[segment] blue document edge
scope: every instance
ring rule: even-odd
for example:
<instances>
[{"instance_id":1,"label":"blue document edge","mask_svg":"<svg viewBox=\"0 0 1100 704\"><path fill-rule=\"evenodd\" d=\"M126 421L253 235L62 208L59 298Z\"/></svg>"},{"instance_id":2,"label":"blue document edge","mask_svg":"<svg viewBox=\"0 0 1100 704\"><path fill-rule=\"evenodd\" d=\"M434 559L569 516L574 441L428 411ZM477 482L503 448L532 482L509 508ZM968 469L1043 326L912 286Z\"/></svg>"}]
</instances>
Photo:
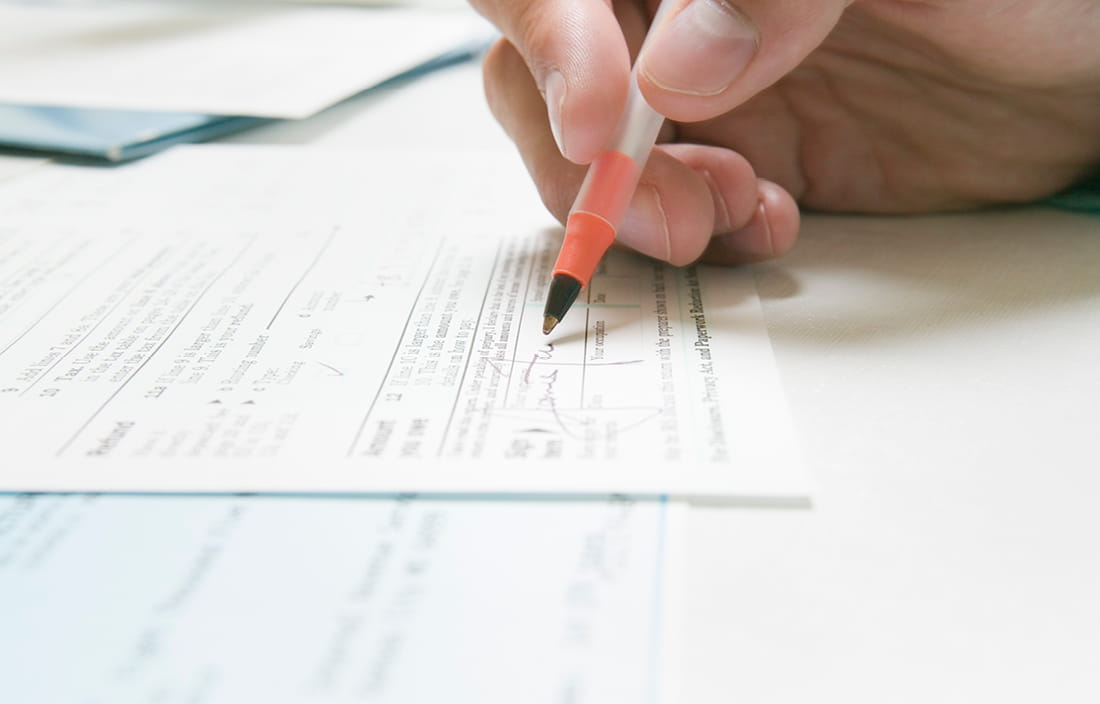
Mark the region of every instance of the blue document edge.
<instances>
[{"instance_id":1,"label":"blue document edge","mask_svg":"<svg viewBox=\"0 0 1100 704\"><path fill-rule=\"evenodd\" d=\"M199 142L262 125L280 121L273 118L185 113L16 105L0 105L0 147L55 156L84 158L110 162L125 162L150 155L175 144ZM356 97L456 64L477 58L488 48L489 40L481 39L455 48L358 93Z\"/></svg>"}]
</instances>

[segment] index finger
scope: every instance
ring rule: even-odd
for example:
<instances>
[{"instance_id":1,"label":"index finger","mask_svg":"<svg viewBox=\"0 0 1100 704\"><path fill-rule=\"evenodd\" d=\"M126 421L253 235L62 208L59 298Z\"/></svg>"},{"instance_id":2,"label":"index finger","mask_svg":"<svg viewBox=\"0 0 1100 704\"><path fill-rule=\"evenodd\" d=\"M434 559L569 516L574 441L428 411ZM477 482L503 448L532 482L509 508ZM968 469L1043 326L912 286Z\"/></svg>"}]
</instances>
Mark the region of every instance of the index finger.
<instances>
[{"instance_id":1,"label":"index finger","mask_svg":"<svg viewBox=\"0 0 1100 704\"><path fill-rule=\"evenodd\" d=\"M630 73L630 60L626 42L609 0L470 0L473 7L500 29L504 36L519 51L546 103L552 133L563 156L576 163L589 163L608 142L625 103Z\"/></svg>"}]
</instances>

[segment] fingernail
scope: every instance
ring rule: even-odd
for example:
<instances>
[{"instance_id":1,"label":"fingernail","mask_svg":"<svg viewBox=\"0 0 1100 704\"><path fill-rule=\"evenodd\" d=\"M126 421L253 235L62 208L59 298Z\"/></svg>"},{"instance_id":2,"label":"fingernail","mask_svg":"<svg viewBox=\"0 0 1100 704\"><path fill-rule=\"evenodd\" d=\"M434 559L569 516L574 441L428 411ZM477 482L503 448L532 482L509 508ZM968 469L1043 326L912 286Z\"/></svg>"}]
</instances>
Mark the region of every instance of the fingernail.
<instances>
[{"instance_id":1,"label":"fingernail","mask_svg":"<svg viewBox=\"0 0 1100 704\"><path fill-rule=\"evenodd\" d=\"M757 261L776 257L772 234L763 202L760 202L753 216L745 226L736 231L717 238L728 258L744 261Z\"/></svg>"},{"instance_id":2,"label":"fingernail","mask_svg":"<svg viewBox=\"0 0 1100 704\"><path fill-rule=\"evenodd\" d=\"M640 59L640 68L651 81L664 89L679 93L708 96L721 93L740 75L756 53L759 33L744 14L723 0L692 0L688 5L658 28L647 42Z\"/></svg>"},{"instance_id":3,"label":"fingernail","mask_svg":"<svg viewBox=\"0 0 1100 704\"><path fill-rule=\"evenodd\" d=\"M566 151L562 128L562 116L563 104L566 93L566 84L564 78L560 72L554 71L548 74L544 82L544 94L547 105L549 120L552 134L560 152L568 158Z\"/></svg>"},{"instance_id":4,"label":"fingernail","mask_svg":"<svg viewBox=\"0 0 1100 704\"><path fill-rule=\"evenodd\" d=\"M657 189L653 185L641 184L637 189L625 213L617 234L617 238L619 242L643 254L666 261L671 260L671 245L667 220Z\"/></svg>"}]
</instances>

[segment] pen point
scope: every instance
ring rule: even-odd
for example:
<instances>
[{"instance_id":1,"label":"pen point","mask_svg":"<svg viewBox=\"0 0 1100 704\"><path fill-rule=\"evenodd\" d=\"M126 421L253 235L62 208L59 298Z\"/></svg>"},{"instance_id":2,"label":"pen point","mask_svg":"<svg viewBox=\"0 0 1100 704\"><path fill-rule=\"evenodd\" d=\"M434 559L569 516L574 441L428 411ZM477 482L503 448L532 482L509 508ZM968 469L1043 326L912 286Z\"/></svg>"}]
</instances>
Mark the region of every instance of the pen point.
<instances>
[{"instance_id":1,"label":"pen point","mask_svg":"<svg viewBox=\"0 0 1100 704\"><path fill-rule=\"evenodd\" d=\"M559 324L575 300L582 287L580 281L570 275L562 273L555 273L551 280L544 310L543 333L548 334Z\"/></svg>"}]
</instances>

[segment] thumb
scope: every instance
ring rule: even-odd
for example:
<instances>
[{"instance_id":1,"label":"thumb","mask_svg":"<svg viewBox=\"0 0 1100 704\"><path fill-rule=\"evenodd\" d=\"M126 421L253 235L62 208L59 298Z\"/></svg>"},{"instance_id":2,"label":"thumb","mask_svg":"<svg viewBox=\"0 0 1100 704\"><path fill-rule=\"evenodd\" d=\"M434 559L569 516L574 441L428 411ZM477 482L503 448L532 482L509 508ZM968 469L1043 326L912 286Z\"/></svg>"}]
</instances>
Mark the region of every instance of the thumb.
<instances>
[{"instance_id":1,"label":"thumb","mask_svg":"<svg viewBox=\"0 0 1100 704\"><path fill-rule=\"evenodd\" d=\"M687 122L709 119L729 111L777 81L794 68L826 38L851 0L736 0L736 4L731 0L666 0L637 59L638 82L647 100L655 109L673 120Z\"/></svg>"}]
</instances>

